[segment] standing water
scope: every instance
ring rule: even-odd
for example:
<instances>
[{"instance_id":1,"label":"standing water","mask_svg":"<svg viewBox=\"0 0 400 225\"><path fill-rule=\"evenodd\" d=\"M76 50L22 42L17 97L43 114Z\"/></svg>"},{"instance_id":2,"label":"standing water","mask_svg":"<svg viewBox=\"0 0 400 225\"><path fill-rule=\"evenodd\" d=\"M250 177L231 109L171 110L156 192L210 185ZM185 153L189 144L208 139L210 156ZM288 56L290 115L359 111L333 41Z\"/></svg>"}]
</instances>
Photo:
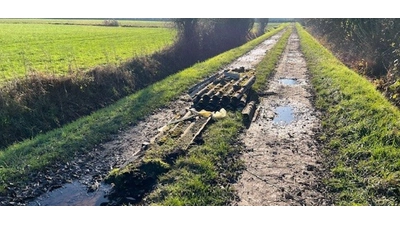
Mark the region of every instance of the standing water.
<instances>
[{"instance_id":1,"label":"standing water","mask_svg":"<svg viewBox=\"0 0 400 225\"><path fill-rule=\"evenodd\" d=\"M275 112L277 115L273 120L274 123L281 123L288 124L294 120L293 112L293 108L289 106L282 106L276 108Z\"/></svg>"},{"instance_id":2,"label":"standing water","mask_svg":"<svg viewBox=\"0 0 400 225\"><path fill-rule=\"evenodd\" d=\"M295 79L281 78L283 79L279 79L279 82L285 85L295 85L297 83L296 79Z\"/></svg>"},{"instance_id":3,"label":"standing water","mask_svg":"<svg viewBox=\"0 0 400 225\"><path fill-rule=\"evenodd\" d=\"M92 192L87 192L87 186L82 184L78 181L74 181L74 182L66 184L62 187L48 193L33 201L28 204L30 206L99 206L109 201L105 197L106 193L111 189L111 186L103 183L101 183L99 187L96 191Z\"/></svg>"}]
</instances>

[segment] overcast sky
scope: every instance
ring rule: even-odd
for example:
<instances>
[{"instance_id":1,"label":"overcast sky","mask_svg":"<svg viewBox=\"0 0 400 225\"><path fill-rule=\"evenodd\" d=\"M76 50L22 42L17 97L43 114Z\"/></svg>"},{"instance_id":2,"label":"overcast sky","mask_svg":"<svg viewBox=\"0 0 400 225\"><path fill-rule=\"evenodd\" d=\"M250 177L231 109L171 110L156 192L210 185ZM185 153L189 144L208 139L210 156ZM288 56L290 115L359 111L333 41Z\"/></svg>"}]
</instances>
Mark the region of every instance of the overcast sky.
<instances>
[{"instance_id":1,"label":"overcast sky","mask_svg":"<svg viewBox=\"0 0 400 225\"><path fill-rule=\"evenodd\" d=\"M190 18L293 18L400 18L399 8L394 5L394 1L386 0L374 1L375 4L371 4L367 1L335 0L333 1L313 0L248 0L244 1L222 0L202 0L198 1L190 0L106 0L108 1L99 0L95 1L91 0L12 0L1 2L0 15L1 18Z\"/></svg>"}]
</instances>

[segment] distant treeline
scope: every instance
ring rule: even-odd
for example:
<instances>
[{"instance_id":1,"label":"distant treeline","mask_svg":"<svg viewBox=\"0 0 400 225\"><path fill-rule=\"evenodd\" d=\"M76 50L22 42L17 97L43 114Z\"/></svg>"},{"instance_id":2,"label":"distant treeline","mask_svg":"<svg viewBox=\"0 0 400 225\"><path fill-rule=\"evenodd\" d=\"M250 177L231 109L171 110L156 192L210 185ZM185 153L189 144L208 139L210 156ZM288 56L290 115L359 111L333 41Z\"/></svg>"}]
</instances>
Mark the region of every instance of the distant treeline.
<instances>
[{"instance_id":1,"label":"distant treeline","mask_svg":"<svg viewBox=\"0 0 400 225\"><path fill-rule=\"evenodd\" d=\"M290 22L294 22L298 20L294 18L269 18L269 22L272 23L279 23Z\"/></svg>"}]
</instances>

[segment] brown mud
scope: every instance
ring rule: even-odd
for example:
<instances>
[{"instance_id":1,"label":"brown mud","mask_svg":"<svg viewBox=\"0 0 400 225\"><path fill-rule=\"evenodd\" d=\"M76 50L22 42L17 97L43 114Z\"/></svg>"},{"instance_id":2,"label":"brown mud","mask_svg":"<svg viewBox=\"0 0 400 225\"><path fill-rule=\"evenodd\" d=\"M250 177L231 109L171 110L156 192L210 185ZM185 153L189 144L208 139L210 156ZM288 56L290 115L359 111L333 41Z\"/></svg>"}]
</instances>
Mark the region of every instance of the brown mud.
<instances>
[{"instance_id":1,"label":"brown mud","mask_svg":"<svg viewBox=\"0 0 400 225\"><path fill-rule=\"evenodd\" d=\"M23 190L11 187L12 195L8 196L1 200L1 205L103 205L107 205L108 199L104 197L108 194L112 187L103 183L104 179L112 169L122 167L141 156L142 145L153 137L159 133L158 129L163 126L174 117L178 114L184 113L185 109L191 105L191 100L187 94L183 94L178 99L171 102L165 107L157 109L150 115L143 120L114 136L111 141L100 144L89 153L78 155L70 162L66 164L56 164L43 173L32 175L32 183ZM282 31L262 43L255 48L226 67L225 69L243 67L247 69L253 69L261 60L267 51L272 48L282 35Z\"/></svg>"},{"instance_id":2,"label":"brown mud","mask_svg":"<svg viewBox=\"0 0 400 225\"><path fill-rule=\"evenodd\" d=\"M319 145L315 138L320 128L319 113L314 109L312 101L313 97L313 92L310 82L305 60L299 48L299 38L296 32L292 32L285 50L276 69L276 73L268 79L264 93L259 96L265 96L260 99L257 116L241 137L246 149L241 158L245 163L246 168L243 172L239 180L234 186L237 192L238 200L231 205L246 205L259 206L282 205L286 206L301 205L328 205L321 180L323 172Z\"/></svg>"}]
</instances>

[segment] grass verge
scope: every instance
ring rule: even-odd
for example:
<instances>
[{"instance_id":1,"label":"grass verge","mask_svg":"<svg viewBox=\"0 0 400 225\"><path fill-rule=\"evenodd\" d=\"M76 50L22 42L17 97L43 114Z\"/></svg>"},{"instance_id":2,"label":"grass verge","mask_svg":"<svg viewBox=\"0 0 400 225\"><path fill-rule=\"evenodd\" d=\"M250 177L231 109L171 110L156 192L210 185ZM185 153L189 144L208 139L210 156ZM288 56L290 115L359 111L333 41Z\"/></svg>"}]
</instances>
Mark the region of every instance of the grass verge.
<instances>
[{"instance_id":1,"label":"grass verge","mask_svg":"<svg viewBox=\"0 0 400 225\"><path fill-rule=\"evenodd\" d=\"M332 194L333 202L338 205L400 205L400 113L398 109L389 103L381 93L367 80L348 68L337 59L298 24L296 26L300 36L301 48L306 58L309 71L312 75L312 83L315 89L316 95L315 106L324 113L322 120L323 131L319 139L325 143L324 153L327 157L327 167L329 171L329 177L324 181Z\"/></svg>"},{"instance_id":2,"label":"grass verge","mask_svg":"<svg viewBox=\"0 0 400 225\"><path fill-rule=\"evenodd\" d=\"M0 193L4 194L7 186L11 182L15 185L23 187L25 182L29 182L29 174L44 170L49 166L55 162L61 162L70 160L76 153L89 151L97 144L105 141L110 140L111 136L135 123L155 109L164 105L188 89L187 88L231 62L238 57L244 54L266 39L285 28L288 24L282 24L280 27L253 40L237 48L228 51L205 61L196 64L192 67L170 76L165 79L120 100L110 106L97 111L88 116L81 118L74 122L55 130L36 136L35 138L12 145L0 152Z\"/></svg>"}]
</instances>

